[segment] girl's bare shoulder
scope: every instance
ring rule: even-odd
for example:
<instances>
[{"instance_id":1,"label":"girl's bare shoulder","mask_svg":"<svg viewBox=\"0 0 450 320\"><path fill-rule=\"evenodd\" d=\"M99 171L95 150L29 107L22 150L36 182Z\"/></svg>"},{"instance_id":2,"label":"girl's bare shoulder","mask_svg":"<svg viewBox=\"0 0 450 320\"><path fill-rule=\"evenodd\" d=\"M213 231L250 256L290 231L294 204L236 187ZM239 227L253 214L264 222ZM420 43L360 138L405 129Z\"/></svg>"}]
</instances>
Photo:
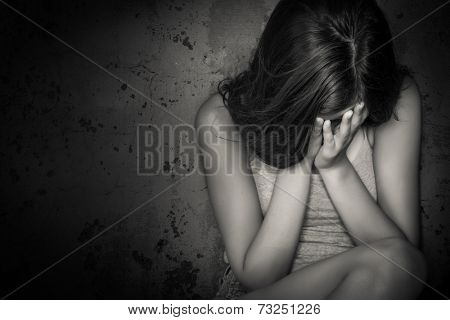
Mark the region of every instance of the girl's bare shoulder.
<instances>
[{"instance_id":1,"label":"girl's bare shoulder","mask_svg":"<svg viewBox=\"0 0 450 320\"><path fill-rule=\"evenodd\" d=\"M412 77L408 76L404 79L402 86L401 94L400 95L399 100L396 106L396 112L407 112L412 113L410 112L419 111L416 109L421 107L421 98L419 88L415 80Z\"/></svg>"},{"instance_id":2,"label":"girl's bare shoulder","mask_svg":"<svg viewBox=\"0 0 450 320\"><path fill-rule=\"evenodd\" d=\"M198 143L202 146L209 145L215 141L210 139L211 135L220 138L221 144L235 143L240 141L240 137L238 128L233 121L231 116L228 110L225 106L222 97L217 93L209 97L200 107L196 115L195 123L195 127L197 130Z\"/></svg>"},{"instance_id":3,"label":"girl's bare shoulder","mask_svg":"<svg viewBox=\"0 0 450 320\"><path fill-rule=\"evenodd\" d=\"M233 125L234 123L228 110L225 106L222 97L218 92L212 95L202 104L197 112L195 120L195 127L198 128L201 126L206 126L229 125Z\"/></svg>"}]
</instances>

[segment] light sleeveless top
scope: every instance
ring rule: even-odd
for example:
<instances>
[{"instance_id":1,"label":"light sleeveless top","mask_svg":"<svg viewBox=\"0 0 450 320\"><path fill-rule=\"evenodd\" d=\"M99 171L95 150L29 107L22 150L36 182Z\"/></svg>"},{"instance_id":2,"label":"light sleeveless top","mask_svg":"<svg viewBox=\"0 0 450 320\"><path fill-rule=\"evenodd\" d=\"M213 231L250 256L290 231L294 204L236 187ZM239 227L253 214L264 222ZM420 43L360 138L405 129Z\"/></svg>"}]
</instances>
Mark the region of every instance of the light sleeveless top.
<instances>
[{"instance_id":1,"label":"light sleeveless top","mask_svg":"<svg viewBox=\"0 0 450 320\"><path fill-rule=\"evenodd\" d=\"M320 173L312 173L311 178L311 186L304 218L300 232L299 242L291 268L291 272L310 264L345 251L355 246L347 232L328 194ZM350 162L373 198L377 199L376 185L373 167L372 147L368 135L368 128L362 127L359 133L363 136L352 157L348 154ZM258 193L263 214L265 215L271 199L278 171L279 170L266 164L257 158L253 158L250 163ZM244 292L234 290L235 294L229 292L229 286L223 281L238 281L230 274L231 270L227 270L227 276L222 279L220 288L217 297L222 296L228 299L232 299ZM227 264L228 260L224 253L224 259Z\"/></svg>"}]
</instances>

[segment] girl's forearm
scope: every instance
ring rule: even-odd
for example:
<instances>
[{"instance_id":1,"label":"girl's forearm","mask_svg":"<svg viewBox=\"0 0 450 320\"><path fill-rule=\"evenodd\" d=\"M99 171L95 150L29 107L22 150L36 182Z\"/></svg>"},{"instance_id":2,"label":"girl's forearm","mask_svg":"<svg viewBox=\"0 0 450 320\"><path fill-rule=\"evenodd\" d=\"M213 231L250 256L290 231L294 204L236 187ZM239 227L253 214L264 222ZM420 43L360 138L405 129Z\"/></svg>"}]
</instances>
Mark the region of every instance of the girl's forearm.
<instances>
[{"instance_id":1,"label":"girl's forearm","mask_svg":"<svg viewBox=\"0 0 450 320\"><path fill-rule=\"evenodd\" d=\"M298 243L300 231L304 215L310 187L310 170L305 171L298 168L295 172L284 171L278 175L274 188L272 198L268 210L257 234L247 251L244 261L243 271L252 279L251 283L245 284L253 289L268 285L276 281L289 273Z\"/></svg>"},{"instance_id":2,"label":"girl's forearm","mask_svg":"<svg viewBox=\"0 0 450 320\"><path fill-rule=\"evenodd\" d=\"M401 230L395 224L382 210L370 194L352 165L345 155L334 167L319 170L331 199L348 231L356 243L370 242L386 238L397 237L405 237Z\"/></svg>"}]
</instances>

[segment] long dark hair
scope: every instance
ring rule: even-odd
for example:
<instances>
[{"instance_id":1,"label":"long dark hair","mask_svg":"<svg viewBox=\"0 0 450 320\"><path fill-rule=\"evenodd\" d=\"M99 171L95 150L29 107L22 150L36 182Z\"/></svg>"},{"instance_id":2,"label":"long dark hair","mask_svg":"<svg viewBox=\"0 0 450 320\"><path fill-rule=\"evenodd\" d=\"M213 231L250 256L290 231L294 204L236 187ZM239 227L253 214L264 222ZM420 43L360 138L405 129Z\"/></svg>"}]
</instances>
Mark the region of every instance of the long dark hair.
<instances>
[{"instance_id":1,"label":"long dark hair","mask_svg":"<svg viewBox=\"0 0 450 320\"><path fill-rule=\"evenodd\" d=\"M370 112L365 124L375 126L387 121L393 114L394 107L399 95L403 77L406 71L397 64L391 39L391 32L384 15L374 0L281 0L273 11L260 39L248 68L236 76L222 80L218 86L218 90L235 123L241 127L247 128L246 137L248 144L257 156L270 165L279 168L285 168L301 161L306 150L314 120L319 114L324 115L342 110L357 102L363 101ZM286 134L287 127L310 128ZM274 132L278 134L276 144L272 137Z\"/></svg>"}]
</instances>

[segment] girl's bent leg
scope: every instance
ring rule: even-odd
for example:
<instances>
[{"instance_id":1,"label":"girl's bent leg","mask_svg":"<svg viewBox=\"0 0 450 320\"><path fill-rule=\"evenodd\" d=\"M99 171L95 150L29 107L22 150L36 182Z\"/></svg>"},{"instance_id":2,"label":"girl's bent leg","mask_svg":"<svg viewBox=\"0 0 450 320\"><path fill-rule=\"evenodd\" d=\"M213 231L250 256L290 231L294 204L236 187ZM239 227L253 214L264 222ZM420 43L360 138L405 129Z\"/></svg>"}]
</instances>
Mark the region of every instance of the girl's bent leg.
<instances>
[{"instance_id":1,"label":"girl's bent leg","mask_svg":"<svg viewBox=\"0 0 450 320\"><path fill-rule=\"evenodd\" d=\"M292 273L272 284L244 295L239 299L370 299L405 299L417 297L423 285L417 278L424 280L426 272L425 261L422 254L407 241L395 238L381 240L373 243L368 246L359 246L337 255L317 262Z\"/></svg>"}]
</instances>

